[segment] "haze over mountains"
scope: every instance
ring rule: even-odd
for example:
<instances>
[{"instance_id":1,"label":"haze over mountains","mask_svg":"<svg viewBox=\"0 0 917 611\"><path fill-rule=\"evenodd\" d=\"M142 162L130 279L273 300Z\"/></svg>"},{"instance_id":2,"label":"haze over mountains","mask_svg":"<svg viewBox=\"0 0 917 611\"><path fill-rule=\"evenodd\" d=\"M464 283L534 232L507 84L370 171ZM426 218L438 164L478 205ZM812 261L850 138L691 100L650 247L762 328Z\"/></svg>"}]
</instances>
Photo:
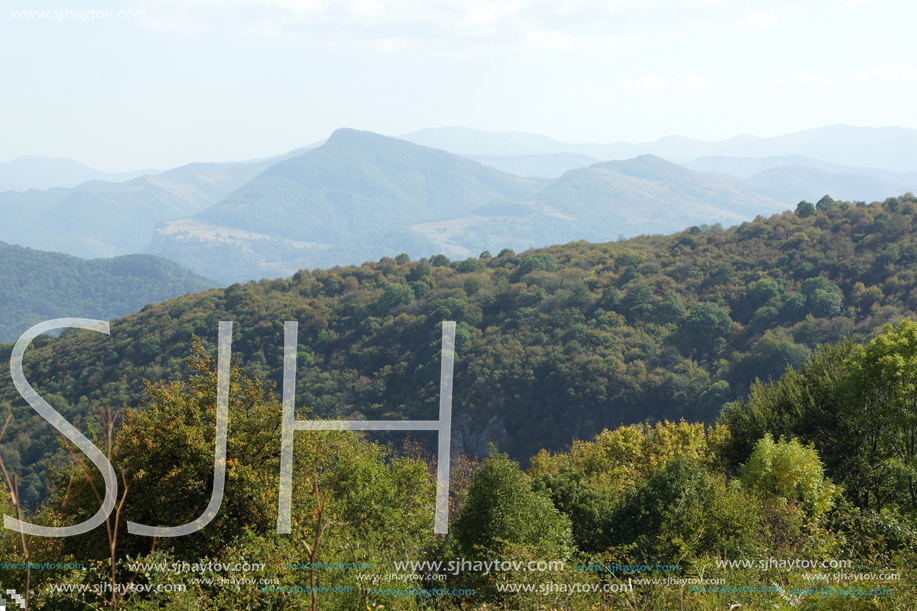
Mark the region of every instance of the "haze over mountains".
<instances>
[{"instance_id":1,"label":"haze over mountains","mask_svg":"<svg viewBox=\"0 0 917 611\"><path fill-rule=\"evenodd\" d=\"M537 134L518 132L493 132L455 126L423 129L397 138L471 158L506 172L523 176L558 177L566 170L587 166L599 161L628 159L645 154L652 154L699 171L720 171L745 179L755 172L743 175L717 168L697 166L702 158L767 158L751 164L760 166L759 171L780 165L796 164L845 171L868 169L866 173L881 172L914 174L917 170L917 130L897 127L876 128L833 125L768 138L740 135L721 141L705 141L679 136L670 136L643 143L568 143ZM161 171L148 170L120 173L104 173L70 159L24 156L7 163L0 162L0 191L73 187L90 180L122 181ZM326 138L275 157L250 160L241 164L285 159L322 145ZM541 168L537 174L527 174L532 168ZM736 167L744 167L745 160L739 159Z\"/></svg>"},{"instance_id":2,"label":"haze over mountains","mask_svg":"<svg viewBox=\"0 0 917 611\"><path fill-rule=\"evenodd\" d=\"M468 158L507 173L528 177L551 178L557 178L567 171L588 166L601 161L594 157L577 153L550 153L548 154L518 155L464 155Z\"/></svg>"},{"instance_id":3,"label":"haze over mountains","mask_svg":"<svg viewBox=\"0 0 917 611\"><path fill-rule=\"evenodd\" d=\"M769 138L741 135L721 141L703 141L681 136L668 136L652 142L640 143L617 142L609 144L588 143L576 144L566 143L540 135L517 132L488 132L460 127L429 128L399 137L404 140L449 151L461 155L484 155L507 156L568 153L576 153L602 160L625 159L645 154L652 154L681 164L706 156L765 157L788 155L810 156L826 162L904 172L917 170L917 130L897 127L875 128L835 125L806 130Z\"/></svg>"},{"instance_id":4,"label":"haze over mountains","mask_svg":"<svg viewBox=\"0 0 917 611\"><path fill-rule=\"evenodd\" d=\"M371 133L341 128L318 148L273 166L211 208L189 219L161 226L150 252L172 259L212 277L228 281L243 275L287 275L299 268L355 263L404 251L428 256L440 252L452 257L463 258L506 247L522 250L533 246L577 240L611 240L620 234L667 233L695 224L732 223L783 210L782 203L749 192L718 177L704 175L652 156L572 170L556 181L520 178L446 152Z\"/></svg>"},{"instance_id":5,"label":"haze over mountains","mask_svg":"<svg viewBox=\"0 0 917 611\"><path fill-rule=\"evenodd\" d=\"M91 180L73 188L54 188L43 191L32 189L24 192L10 191L0 194L0 213L4 221L0 226L0 240L44 250L56 251L86 258L115 256L139 252L149 243L153 228L160 222L192 215L212 205L273 164L277 158L246 162L222 164L214 163L193 163L154 175L147 174L122 182Z\"/></svg>"},{"instance_id":6,"label":"haze over mountains","mask_svg":"<svg viewBox=\"0 0 917 611\"><path fill-rule=\"evenodd\" d=\"M602 241L645 233L670 233L694 225L721 223L727 226L794 207L800 199L816 201L826 193L837 199L879 200L917 189L917 130L834 126L773 138L741 136L717 143L672 137L645 144L572 145L534 134L481 132L458 127L423 130L399 139L343 128L325 141L272 158L235 163L197 163L120 182L93 180L74 187L0 193L0 240L85 257L107 257L140 252L162 255L203 275L226 282L289 275L301 268L354 264L407 251L413 258L440 253L464 259L486 250L523 249L577 240Z\"/></svg>"},{"instance_id":7,"label":"haze over mountains","mask_svg":"<svg viewBox=\"0 0 917 611\"><path fill-rule=\"evenodd\" d=\"M100 180L118 182L129 180L145 174L156 174L160 170L142 170L118 173L108 173L99 171L71 159L48 157L23 156L6 163L0 162L0 193L10 190L23 191L30 189L47 189L55 187L73 187L91 180Z\"/></svg>"}]
</instances>

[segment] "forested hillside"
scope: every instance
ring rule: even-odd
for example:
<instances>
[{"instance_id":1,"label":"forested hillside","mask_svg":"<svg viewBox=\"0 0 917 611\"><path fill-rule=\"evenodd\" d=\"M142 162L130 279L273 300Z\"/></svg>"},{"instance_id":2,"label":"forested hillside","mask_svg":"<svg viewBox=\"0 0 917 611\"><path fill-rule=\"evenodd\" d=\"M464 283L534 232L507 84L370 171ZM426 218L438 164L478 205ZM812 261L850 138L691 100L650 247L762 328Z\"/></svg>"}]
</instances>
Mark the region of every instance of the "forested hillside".
<instances>
[{"instance_id":1,"label":"forested hillside","mask_svg":"<svg viewBox=\"0 0 917 611\"><path fill-rule=\"evenodd\" d=\"M519 254L504 252L451 263L443 255L415 262L404 255L358 266L299 272L291 278L244 284L168 300L111 323L111 337L85 332L70 333L60 340L43 340L26 353L26 372L37 390L69 414L87 413L91 404L138 404L142 379L175 379L195 334L212 345L220 319L235 321L233 350L248 372L280 384L283 320L300 321L297 403L322 418L423 419L434 417L438 403L438 324L445 319L458 321L454 425L457 448L484 453L490 441L522 462L540 449L563 449L575 438L590 438L606 427L660 418L712 421L725 403L745 395L756 378L778 377L787 365L801 365L816 345L849 337L864 341L883 325L911 314L917 304L913 265L917 259L917 201L910 195L871 205L822 202L731 228L696 227L672 236L649 236L603 244L575 243ZM0 400L19 408L24 404L10 383L6 357L0 363ZM25 465L44 455L47 437L35 432L19 451Z\"/></svg>"},{"instance_id":2,"label":"forested hillside","mask_svg":"<svg viewBox=\"0 0 917 611\"><path fill-rule=\"evenodd\" d=\"M217 286L215 282L182 268L171 261L148 255L127 255L110 259L85 260L59 253L44 252L0 243L0 342L13 342L32 325L54 318L77 317L109 320L135 312L147 304Z\"/></svg>"},{"instance_id":3,"label":"forested hillside","mask_svg":"<svg viewBox=\"0 0 917 611\"><path fill-rule=\"evenodd\" d=\"M816 609L887 608L914 598L914 511L917 506L912 387L917 375L914 272L917 255L917 199L908 194L879 203L801 202L797 210L733 227L695 227L673 236L647 236L606 244L573 243L520 254L506 252L455 262L441 256L415 262L405 255L359 266L298 272L294 277L227 287L168 300L111 323L111 337L82 331L36 340L24 359L26 376L40 394L109 453L122 482L118 519L82 537L30 542L34 561L87 563L63 575L39 574L35 581L191 583L168 568L173 561L263 562L255 571L283 587L244 586L234 591L196 580L182 595L130 594L124 609L155 603L182 610L206 600L214 608L237 607L243 599L307 609L316 599L297 586L304 580L343 589L322 591L322 608L424 608L423 596L368 583L354 570L303 572L304 562L359 562L447 595L435 608L463 608L462 595L478 609L550 608L715 609L736 602ZM439 399L439 322L457 320L450 537L431 535L435 461L422 445L382 446L355 434L313 431L297 434L295 460L297 477L293 497L294 533L275 535L280 407L272 383L280 382L284 320L300 321L296 399L302 418L435 419ZM41 461L59 451L53 430L23 404L8 379L9 344L2 347L2 401L12 415L3 430L3 463L17 477L22 507L41 524L73 524L96 511L101 478L83 459ZM124 519L150 524L182 524L193 520L207 500L214 461L212 440L216 376L212 353L220 320L234 321L226 492L219 520L198 533L157 543L124 532ZM547 573L506 570L494 575L393 564L405 560L462 560L566 561ZM766 570L746 564L762 559L844 560L842 576ZM678 571L682 585L632 580L624 565ZM615 596L543 589L558 581L614 586ZM35 586L35 605L79 599ZM839 595L818 595L825 583L858 592L854 607ZM17 538L0 536L4 557L18 557ZM4 579L23 589L22 574L6 566ZM685 584L725 584L737 589L686 589ZM461 451L490 455L484 462L461 457ZM118 543L105 543L105 532L119 531ZM124 556L159 565L125 565Z\"/></svg>"}]
</instances>

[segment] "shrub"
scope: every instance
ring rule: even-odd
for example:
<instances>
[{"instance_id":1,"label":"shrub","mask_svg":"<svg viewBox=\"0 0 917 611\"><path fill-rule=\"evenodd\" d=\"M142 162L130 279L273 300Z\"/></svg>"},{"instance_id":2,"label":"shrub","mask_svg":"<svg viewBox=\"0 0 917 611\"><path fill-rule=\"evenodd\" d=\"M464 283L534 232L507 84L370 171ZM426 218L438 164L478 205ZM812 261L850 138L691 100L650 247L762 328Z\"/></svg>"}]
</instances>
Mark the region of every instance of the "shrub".
<instances>
[{"instance_id":1,"label":"shrub","mask_svg":"<svg viewBox=\"0 0 917 611\"><path fill-rule=\"evenodd\" d=\"M626 495L610 519L614 533L612 538L617 545L636 544L636 557L648 563L652 561L677 564L688 562L704 554L731 557L749 557L758 551L757 536L761 529L760 507L756 499L743 491L736 481L728 481L722 476L709 474L697 463L678 456L663 466L652 471L649 478L633 492Z\"/></svg>"},{"instance_id":2,"label":"shrub","mask_svg":"<svg viewBox=\"0 0 917 611\"><path fill-rule=\"evenodd\" d=\"M486 460L484 466L471 483L459 517L451 528L460 551L468 558L484 555L498 555L506 544L519 544L539 548L544 557L565 558L572 549L571 526L569 518L556 510L547 494L534 492L516 463L503 454L492 453Z\"/></svg>"},{"instance_id":3,"label":"shrub","mask_svg":"<svg viewBox=\"0 0 917 611\"><path fill-rule=\"evenodd\" d=\"M558 473L543 473L535 478L531 486L537 492L543 492L549 495L557 509L570 518L574 543L579 550L587 552L602 552L610 545L608 517L612 510L612 501L608 495L589 483L587 474L581 469L573 467L566 467Z\"/></svg>"},{"instance_id":4,"label":"shrub","mask_svg":"<svg viewBox=\"0 0 917 611\"><path fill-rule=\"evenodd\" d=\"M741 479L750 488L766 496L778 496L786 502L799 502L811 517L818 517L831 508L839 490L825 477L823 466L814 445L804 446L795 439L788 441L782 439L775 443L771 435L767 434L758 441L748 461L741 471Z\"/></svg>"}]
</instances>

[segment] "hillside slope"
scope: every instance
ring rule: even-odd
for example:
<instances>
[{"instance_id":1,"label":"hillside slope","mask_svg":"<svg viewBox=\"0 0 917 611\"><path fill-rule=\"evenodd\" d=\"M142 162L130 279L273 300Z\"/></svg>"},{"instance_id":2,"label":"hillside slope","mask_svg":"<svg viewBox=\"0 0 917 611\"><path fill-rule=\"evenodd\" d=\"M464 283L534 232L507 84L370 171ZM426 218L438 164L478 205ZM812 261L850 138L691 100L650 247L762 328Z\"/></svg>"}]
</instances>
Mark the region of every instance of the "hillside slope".
<instances>
[{"instance_id":1,"label":"hillside slope","mask_svg":"<svg viewBox=\"0 0 917 611\"><path fill-rule=\"evenodd\" d=\"M13 342L32 325L54 318L77 317L110 320L135 312L147 304L216 286L215 282L182 268L173 262L148 255L128 255L110 259L85 260L59 253L37 251L0 242L0 342Z\"/></svg>"},{"instance_id":2,"label":"hillside slope","mask_svg":"<svg viewBox=\"0 0 917 611\"><path fill-rule=\"evenodd\" d=\"M536 202L578 219L578 237L595 241L611 239L614 228L626 228L628 234L644 233L649 234L670 233L691 225L720 223L732 224L753 218L757 215L778 212L787 208L784 204L745 190L715 176L702 174L652 155L644 155L633 159L606 162L570 171L536 195Z\"/></svg>"},{"instance_id":3,"label":"hillside slope","mask_svg":"<svg viewBox=\"0 0 917 611\"><path fill-rule=\"evenodd\" d=\"M145 174L155 173L157 170L144 170L115 173L108 173L96 170L86 165L70 159L49 157L21 156L9 162L0 162L0 193L11 190L22 191L33 189L71 188L90 180L127 181Z\"/></svg>"},{"instance_id":4,"label":"hillside slope","mask_svg":"<svg viewBox=\"0 0 917 611\"><path fill-rule=\"evenodd\" d=\"M232 164L197 163L173 169L158 175L145 175L123 182L89 181L75 187L0 193L0 213L5 221L0 226L0 240L37 249L60 252L85 258L107 257L136 253L148 244L155 227L159 223L192 215L204 209L239 187L272 164L272 159Z\"/></svg>"},{"instance_id":5,"label":"hillside slope","mask_svg":"<svg viewBox=\"0 0 917 611\"><path fill-rule=\"evenodd\" d=\"M435 419L439 385L439 322L458 321L453 427L456 450L485 452L489 441L523 461L541 448L563 449L575 438L589 438L607 427L660 418L712 421L724 403L744 395L755 378L779 377L787 364L800 365L817 344L852 337L860 340L917 309L914 266L917 262L917 200L910 196L865 206L836 203L809 217L787 212L729 228L702 225L670 236L648 236L608 243L573 242L515 256L512 252L453 263L440 256L414 263L404 257L356 266L297 272L292 278L240 284L168 300L111 323L111 337L81 331L56 340L41 340L25 354L26 372L36 390L73 417L87 417L93 405L137 404L143 381L179 376L195 333L213 347L219 320L235 321L233 350L249 372L281 385L283 320L299 320L297 404L320 418ZM21 419L34 418L9 382L8 345L0 356L0 404L9 402ZM40 440L49 438L36 432L32 458L44 456Z\"/></svg>"},{"instance_id":6,"label":"hillside slope","mask_svg":"<svg viewBox=\"0 0 917 611\"><path fill-rule=\"evenodd\" d=\"M192 218L161 225L147 252L170 258L205 275L228 281L292 274L298 268L360 263L396 252L407 252L417 256L439 253L462 258L505 247L521 250L575 239L606 240L619 236L676 231L693 224L734 223L781 210L784 205L713 176L704 175L649 155L624 162L608 162L570 171L556 180L519 178L445 152L366 132L339 129L325 144L301 156L276 164L219 203Z\"/></svg>"},{"instance_id":7,"label":"hillside slope","mask_svg":"<svg viewBox=\"0 0 917 611\"><path fill-rule=\"evenodd\" d=\"M486 204L522 198L534 194L538 185L533 181L512 176L445 152L366 132L340 128L320 147L300 156L276 164L215 206L197 215L202 220L302 241L337 243L341 240L379 227L437 220L461 215Z\"/></svg>"}]
</instances>

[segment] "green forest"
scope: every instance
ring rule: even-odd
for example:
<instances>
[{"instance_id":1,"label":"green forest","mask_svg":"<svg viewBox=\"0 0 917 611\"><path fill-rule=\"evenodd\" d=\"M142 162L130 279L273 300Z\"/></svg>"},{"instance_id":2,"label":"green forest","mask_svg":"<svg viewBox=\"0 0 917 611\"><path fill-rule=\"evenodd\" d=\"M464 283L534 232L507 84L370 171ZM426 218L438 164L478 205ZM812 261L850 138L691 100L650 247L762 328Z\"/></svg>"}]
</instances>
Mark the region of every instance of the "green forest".
<instances>
[{"instance_id":1,"label":"green forest","mask_svg":"<svg viewBox=\"0 0 917 611\"><path fill-rule=\"evenodd\" d=\"M203 290L221 284L183 268L174 262L151 255L127 255L106 259L86 260L60 253L46 252L0 242L0 342L13 342L32 325L55 318L66 317L83 317L107 320L135 312L148 303Z\"/></svg>"},{"instance_id":2,"label":"green forest","mask_svg":"<svg viewBox=\"0 0 917 611\"><path fill-rule=\"evenodd\" d=\"M120 483L117 504L105 524L82 536L45 539L4 530L0 542L0 583L31 593L30 609L222 609L914 609L917 600L917 288L917 199L911 193L881 202L801 202L796 210L731 227L698 226L670 236L645 236L603 244L576 242L517 254L509 250L454 262L441 255L413 262L407 254L357 266L297 272L292 278L238 284L152 304L111 324L111 337L79 330L35 340L24 360L26 377L43 397L108 455ZM10 381L10 344L0 346L0 406L8 413L0 451L15 506L4 496L4 513L55 526L76 525L97 512L104 486L100 472L25 404ZM436 471L433 436L367 438L358 432L300 431L294 441L293 533L277 534L284 320L299 320L296 397L297 419L433 420L439 411L440 322L456 320L450 534L432 534ZM179 526L200 516L213 488L217 325L222 319L234 322L226 487L220 513L206 528L184 537L154 539L127 534L125 522ZM27 561L62 568L28 571L2 564Z\"/></svg>"}]
</instances>

